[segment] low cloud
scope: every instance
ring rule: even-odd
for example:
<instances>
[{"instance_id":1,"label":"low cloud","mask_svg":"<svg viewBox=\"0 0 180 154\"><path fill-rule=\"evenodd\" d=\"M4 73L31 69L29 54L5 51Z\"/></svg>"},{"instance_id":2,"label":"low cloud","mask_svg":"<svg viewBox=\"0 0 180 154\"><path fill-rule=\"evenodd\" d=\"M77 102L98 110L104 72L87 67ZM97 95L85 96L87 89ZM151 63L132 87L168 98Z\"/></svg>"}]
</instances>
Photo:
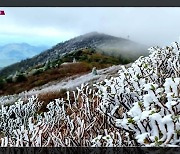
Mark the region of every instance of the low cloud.
<instances>
[{"instance_id":1,"label":"low cloud","mask_svg":"<svg viewBox=\"0 0 180 154\"><path fill-rule=\"evenodd\" d=\"M97 31L125 38L129 35L132 40L148 45L165 45L177 40L180 34L180 23L178 20L180 13L180 8L157 8L149 7L151 8L133 7L112 7L68 7L45 7L47 8L39 7L30 7L26 8L20 7L14 8L16 7L10 8L0 8L6 11L6 15L0 17L0 44L10 43L11 41L18 42L23 42L34 43L38 44L40 42L45 44L54 45L59 42L64 41L76 36L93 31ZM11 38L8 40L7 38Z\"/></svg>"}]
</instances>

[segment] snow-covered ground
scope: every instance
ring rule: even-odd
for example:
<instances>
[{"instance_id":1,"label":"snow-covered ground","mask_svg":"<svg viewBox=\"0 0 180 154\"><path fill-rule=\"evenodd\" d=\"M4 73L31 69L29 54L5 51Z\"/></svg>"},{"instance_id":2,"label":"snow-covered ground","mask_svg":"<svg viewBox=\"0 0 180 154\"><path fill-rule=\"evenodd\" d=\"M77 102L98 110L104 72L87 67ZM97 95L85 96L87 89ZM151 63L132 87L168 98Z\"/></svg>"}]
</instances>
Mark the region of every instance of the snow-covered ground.
<instances>
[{"instance_id":1,"label":"snow-covered ground","mask_svg":"<svg viewBox=\"0 0 180 154\"><path fill-rule=\"evenodd\" d=\"M3 104L10 104L14 102L20 98L26 98L31 96L32 95L41 94L43 93L59 91L59 90L64 89L70 90L74 89L84 83L92 83L92 84L103 80L109 76L114 76L118 74L119 69L121 69L121 65L116 65L118 66L112 66L104 69L98 70L97 71L98 75L93 75L91 72L80 76L78 75L66 78L66 79L60 81L50 82L42 86L31 89L33 90L23 92L19 94L4 96L0 97L0 103Z\"/></svg>"}]
</instances>

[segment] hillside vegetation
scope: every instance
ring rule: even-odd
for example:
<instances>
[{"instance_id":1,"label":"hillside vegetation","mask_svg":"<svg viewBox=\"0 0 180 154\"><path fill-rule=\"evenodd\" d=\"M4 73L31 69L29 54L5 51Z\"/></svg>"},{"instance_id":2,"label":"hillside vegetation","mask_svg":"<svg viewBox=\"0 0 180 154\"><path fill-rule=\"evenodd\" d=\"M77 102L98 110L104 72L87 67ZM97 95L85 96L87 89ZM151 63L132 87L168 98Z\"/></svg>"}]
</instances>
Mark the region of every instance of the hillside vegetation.
<instances>
[{"instance_id":1,"label":"hillside vegetation","mask_svg":"<svg viewBox=\"0 0 180 154\"><path fill-rule=\"evenodd\" d=\"M106 55L97 51L93 49L82 49L72 52L73 53L68 53L61 58L51 62L47 62L46 64L41 65L37 65L36 67L28 69L26 72L19 72L14 75L15 76L10 76L0 80L0 95L10 95L15 94L32 89L32 88L40 86L52 81L61 80L68 77L75 75L81 75L84 73L86 73L91 71L94 66L95 68L100 69L105 68L114 65L130 63L129 59L125 59L120 57L114 57ZM72 64L72 62L75 58L76 62Z\"/></svg>"}]
</instances>

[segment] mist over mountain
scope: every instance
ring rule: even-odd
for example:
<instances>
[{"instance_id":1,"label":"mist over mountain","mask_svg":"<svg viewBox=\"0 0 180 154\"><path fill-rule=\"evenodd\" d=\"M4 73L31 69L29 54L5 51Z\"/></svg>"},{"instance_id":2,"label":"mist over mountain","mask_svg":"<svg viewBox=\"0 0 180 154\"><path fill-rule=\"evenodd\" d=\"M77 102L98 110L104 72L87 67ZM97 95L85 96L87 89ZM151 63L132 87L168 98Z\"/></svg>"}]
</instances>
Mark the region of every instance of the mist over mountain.
<instances>
[{"instance_id":1,"label":"mist over mountain","mask_svg":"<svg viewBox=\"0 0 180 154\"><path fill-rule=\"evenodd\" d=\"M136 43L127 39L112 36L101 33L96 32L92 32L84 35L81 35L64 42L59 43L51 48L31 58L22 61L11 65L2 69L0 72L0 76L3 76L9 74L9 72L14 73L18 70L26 70L27 68L42 64L48 61L52 61L57 59L68 53L70 53L79 49L88 48L92 48L109 55L120 56L134 60L136 60L139 56L144 55L148 55L147 46ZM15 56L19 57L17 52Z\"/></svg>"},{"instance_id":2,"label":"mist over mountain","mask_svg":"<svg viewBox=\"0 0 180 154\"><path fill-rule=\"evenodd\" d=\"M26 59L34 56L47 49L49 47L45 46L33 46L27 43L10 43L12 44L7 44L3 46L0 46L0 67L3 67L20 61L24 59Z\"/></svg>"}]
</instances>

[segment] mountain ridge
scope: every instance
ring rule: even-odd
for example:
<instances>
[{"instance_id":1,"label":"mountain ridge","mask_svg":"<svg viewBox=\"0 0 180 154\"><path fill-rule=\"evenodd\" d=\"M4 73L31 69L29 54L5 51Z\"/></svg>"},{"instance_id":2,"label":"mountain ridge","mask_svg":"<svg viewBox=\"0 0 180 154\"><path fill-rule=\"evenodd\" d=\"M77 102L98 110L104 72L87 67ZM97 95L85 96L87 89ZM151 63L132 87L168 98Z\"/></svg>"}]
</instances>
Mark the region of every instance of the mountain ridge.
<instances>
[{"instance_id":1,"label":"mountain ridge","mask_svg":"<svg viewBox=\"0 0 180 154\"><path fill-rule=\"evenodd\" d=\"M7 74L7 72L15 73L15 70L25 70L29 68L29 67L33 67L37 65L45 63L48 61L52 61L59 58L60 57L67 53L69 53L79 49L86 48L95 48L104 52L108 54L112 54L116 55L120 54L123 56L132 58L134 60L138 58L139 56L143 55L147 55L146 51L145 50L147 49L146 46L140 45L130 40L105 34L103 33L93 32L91 32L86 34L75 37L64 42L59 43L54 46L51 48L40 53L41 54L36 55L33 57L11 65L6 67L1 70L0 71L0 76L3 76Z\"/></svg>"}]
</instances>

